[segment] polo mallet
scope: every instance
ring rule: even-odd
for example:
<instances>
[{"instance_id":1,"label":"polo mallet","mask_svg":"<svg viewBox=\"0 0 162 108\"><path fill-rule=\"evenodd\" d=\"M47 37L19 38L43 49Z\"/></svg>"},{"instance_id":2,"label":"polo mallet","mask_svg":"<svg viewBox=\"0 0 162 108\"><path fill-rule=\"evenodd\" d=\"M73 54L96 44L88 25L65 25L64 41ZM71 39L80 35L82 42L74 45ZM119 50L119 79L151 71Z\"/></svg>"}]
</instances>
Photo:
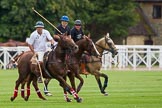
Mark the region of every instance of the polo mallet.
<instances>
[{"instance_id":1,"label":"polo mallet","mask_svg":"<svg viewBox=\"0 0 162 108\"><path fill-rule=\"evenodd\" d=\"M32 10L36 13L47 22L53 27L61 34L64 34L59 30L58 30L56 26L55 26L43 16L37 11L33 8L35 7L32 7Z\"/></svg>"},{"instance_id":2,"label":"polo mallet","mask_svg":"<svg viewBox=\"0 0 162 108\"><path fill-rule=\"evenodd\" d=\"M40 71L41 77L45 90L47 90L46 86L45 85L43 76L41 67L39 61L37 59L37 63Z\"/></svg>"}]
</instances>

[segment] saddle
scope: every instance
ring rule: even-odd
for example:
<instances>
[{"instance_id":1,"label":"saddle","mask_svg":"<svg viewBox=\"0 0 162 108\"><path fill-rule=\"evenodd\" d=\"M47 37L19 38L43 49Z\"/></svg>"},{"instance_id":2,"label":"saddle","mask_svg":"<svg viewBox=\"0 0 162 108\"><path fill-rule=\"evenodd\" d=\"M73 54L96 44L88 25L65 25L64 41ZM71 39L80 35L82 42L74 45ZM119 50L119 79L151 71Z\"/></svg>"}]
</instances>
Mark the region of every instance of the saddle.
<instances>
[{"instance_id":1,"label":"saddle","mask_svg":"<svg viewBox=\"0 0 162 108\"><path fill-rule=\"evenodd\" d=\"M46 67L47 66L48 56L50 52L51 51L48 51L44 54L43 59L43 67L45 71L46 74L51 78L53 78L51 74L49 72Z\"/></svg>"}]
</instances>

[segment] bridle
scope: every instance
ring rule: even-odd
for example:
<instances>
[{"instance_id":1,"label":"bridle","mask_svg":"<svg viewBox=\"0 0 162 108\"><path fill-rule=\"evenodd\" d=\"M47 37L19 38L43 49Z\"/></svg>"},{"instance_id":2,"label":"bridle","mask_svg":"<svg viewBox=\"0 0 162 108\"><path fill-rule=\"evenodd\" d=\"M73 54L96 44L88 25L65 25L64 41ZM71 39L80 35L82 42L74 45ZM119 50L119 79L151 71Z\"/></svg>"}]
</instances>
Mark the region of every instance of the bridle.
<instances>
[{"instance_id":1,"label":"bridle","mask_svg":"<svg viewBox=\"0 0 162 108\"><path fill-rule=\"evenodd\" d=\"M101 56L109 53L108 52L111 52L112 54L114 51L114 49L111 45L111 43L109 43L110 38L106 38L105 36L104 41L105 39L105 45L106 47L106 43L109 47L110 48L106 48L98 44L94 44L99 47L103 50L109 51L107 52L104 52Z\"/></svg>"}]
</instances>

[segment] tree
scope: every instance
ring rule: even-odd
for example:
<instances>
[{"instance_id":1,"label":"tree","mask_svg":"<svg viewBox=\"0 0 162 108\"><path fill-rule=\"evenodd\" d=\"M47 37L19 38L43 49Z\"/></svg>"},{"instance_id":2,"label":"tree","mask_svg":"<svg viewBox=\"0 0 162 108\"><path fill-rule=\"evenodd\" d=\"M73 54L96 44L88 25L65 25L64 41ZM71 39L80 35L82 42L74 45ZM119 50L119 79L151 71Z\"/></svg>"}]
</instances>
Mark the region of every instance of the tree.
<instances>
[{"instance_id":1,"label":"tree","mask_svg":"<svg viewBox=\"0 0 162 108\"><path fill-rule=\"evenodd\" d=\"M136 5L134 1L132 0L126 0L128 1L122 0L102 0L102 2L97 0L90 0L93 5L93 8L90 9L89 12L91 15L92 16L88 24L87 23L87 28L90 29L91 33L95 33L94 34L97 39L99 37L96 37L102 34L106 34L108 32L114 37L120 37L118 36L124 37L128 35L128 27L129 27L135 24L138 20L138 15L134 12L136 7ZM98 32L95 32L96 31Z\"/></svg>"},{"instance_id":2,"label":"tree","mask_svg":"<svg viewBox=\"0 0 162 108\"><path fill-rule=\"evenodd\" d=\"M137 18L135 13L134 12L135 8L135 4L133 0L102 0L102 2L98 0L23 0L25 1L19 0L1 0L0 3L0 40L6 40L10 38L19 40L24 41L30 34L35 28L34 27L36 21L41 20L45 23L45 28L49 30L53 36L53 34L54 28L52 27L39 16L35 13L33 12L32 7L33 7L42 15L46 18L52 23L56 26L60 21L60 17L63 15L68 15L70 19L69 25L72 27L74 23L74 20L78 19L82 20L84 30L91 33L92 37L95 40L99 38L108 32L110 32L111 35L116 36L127 36L128 32L128 27L132 26L136 21Z\"/></svg>"}]
</instances>

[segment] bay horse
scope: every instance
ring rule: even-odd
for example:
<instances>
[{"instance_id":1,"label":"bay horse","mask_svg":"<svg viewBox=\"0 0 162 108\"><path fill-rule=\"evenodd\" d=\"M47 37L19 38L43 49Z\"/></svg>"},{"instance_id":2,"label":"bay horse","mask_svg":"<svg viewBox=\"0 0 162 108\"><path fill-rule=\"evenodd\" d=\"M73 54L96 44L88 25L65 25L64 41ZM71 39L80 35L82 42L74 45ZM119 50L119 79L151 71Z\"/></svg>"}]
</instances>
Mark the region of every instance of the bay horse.
<instances>
[{"instance_id":1,"label":"bay horse","mask_svg":"<svg viewBox=\"0 0 162 108\"><path fill-rule=\"evenodd\" d=\"M67 62L65 63L67 63L67 67L69 71L67 74L68 77L73 88L76 92L78 92L81 90L78 88L81 88L84 82L83 78L81 77L79 73L80 69L80 62L82 55L85 52L83 51L87 51L89 54L90 55L99 56L99 53L96 48L94 43L93 42L89 37L85 37L85 38L80 40L77 42L75 43L78 45L79 49L80 50L76 53L72 53L69 57ZM69 99L66 91L64 88L64 97L67 102L71 102L71 100L70 97ZM80 82L78 86L78 87L77 91L75 85L75 81L74 77L77 77L75 78L79 79ZM47 90L47 86L49 82L52 79L46 79L45 82L45 90ZM66 76L65 79L66 81Z\"/></svg>"},{"instance_id":2,"label":"bay horse","mask_svg":"<svg viewBox=\"0 0 162 108\"><path fill-rule=\"evenodd\" d=\"M48 60L45 65L41 64L41 68L43 77L46 78L55 78L58 82L59 80L60 86L64 89L66 89L69 93L73 95L74 99L78 102L81 102L82 100L69 84L68 85L64 79L64 78L66 75L66 56L68 56L69 52L77 51L78 49L78 47L70 37L66 36L60 36L60 38L58 40L58 44L56 48L50 52L48 52L44 54L49 56L46 56ZM37 93L38 97L44 100L46 99L42 96L42 95L38 87L37 80L37 78L41 75L39 65L37 65L37 61L33 58L37 57L30 51L22 53L18 61L18 68L19 76L16 82L16 83L13 96L11 97L11 101L12 101L17 97L18 93L18 88L20 84L22 85L21 88L21 96L27 101L30 95L30 83L32 82L33 85ZM24 86L26 82L27 84L27 96L25 96L24 90ZM45 67L47 68L42 68ZM32 59L32 63L31 61ZM47 71L48 69L48 73Z\"/></svg>"},{"instance_id":3,"label":"bay horse","mask_svg":"<svg viewBox=\"0 0 162 108\"><path fill-rule=\"evenodd\" d=\"M91 56L92 55L98 57L99 55L99 53L96 48L95 45L91 39L87 37L85 37L85 38L78 41L76 42L77 46L78 44L79 50L77 53L73 53L73 55L70 55L69 60L67 63L67 66L70 71L67 75L70 81L72 88L78 93L83 85L84 81L82 77L80 76L79 71L80 73L80 68L81 60L82 56L85 51ZM68 96L67 94L67 90L65 88L64 91L64 97L67 102L71 102L71 100ZM79 79L80 82L76 90L75 83L75 76L78 80ZM65 79L66 81L66 78Z\"/></svg>"}]
</instances>

